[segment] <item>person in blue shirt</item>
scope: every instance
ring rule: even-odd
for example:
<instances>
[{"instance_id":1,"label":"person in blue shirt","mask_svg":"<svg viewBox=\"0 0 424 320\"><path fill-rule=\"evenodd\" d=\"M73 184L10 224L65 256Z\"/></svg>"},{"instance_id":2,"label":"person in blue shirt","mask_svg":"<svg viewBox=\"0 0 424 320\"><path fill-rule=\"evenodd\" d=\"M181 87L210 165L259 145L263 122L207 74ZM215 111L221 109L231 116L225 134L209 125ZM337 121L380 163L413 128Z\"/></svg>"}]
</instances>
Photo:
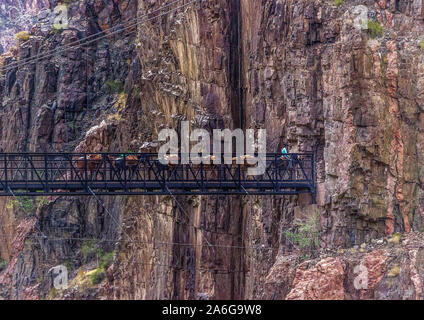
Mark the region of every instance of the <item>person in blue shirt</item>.
<instances>
[{"instance_id":1,"label":"person in blue shirt","mask_svg":"<svg viewBox=\"0 0 424 320\"><path fill-rule=\"evenodd\" d=\"M290 160L290 156L289 158L287 148L285 145L282 150L282 154L285 159Z\"/></svg>"},{"instance_id":2,"label":"person in blue shirt","mask_svg":"<svg viewBox=\"0 0 424 320\"><path fill-rule=\"evenodd\" d=\"M292 160L288 153L287 149L287 145L284 145L284 146L281 152L282 152L282 155L281 159L286 160L288 161L287 166L288 180L292 180L293 172L293 167Z\"/></svg>"}]
</instances>

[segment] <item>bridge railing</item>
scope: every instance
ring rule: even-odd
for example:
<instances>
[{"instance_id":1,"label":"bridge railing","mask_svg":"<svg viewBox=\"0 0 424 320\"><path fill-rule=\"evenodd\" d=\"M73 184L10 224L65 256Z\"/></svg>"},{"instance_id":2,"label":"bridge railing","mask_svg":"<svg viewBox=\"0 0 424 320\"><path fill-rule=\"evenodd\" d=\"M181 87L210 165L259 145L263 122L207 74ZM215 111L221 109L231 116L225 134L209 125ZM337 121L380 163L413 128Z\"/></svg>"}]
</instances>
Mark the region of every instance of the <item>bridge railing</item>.
<instances>
[{"instance_id":1,"label":"bridge railing","mask_svg":"<svg viewBox=\"0 0 424 320\"><path fill-rule=\"evenodd\" d=\"M182 155L171 155L170 160L178 159L178 164L165 165L160 162L157 154L83 153L8 153L1 153L0 158L0 192L8 192L9 188L16 190L24 190L28 193L49 193L65 191L78 192L86 192L89 187L99 190L120 191L124 193L130 193L137 189L141 193L162 193L171 189L187 192L207 193L211 192L215 193L237 191L236 193L249 192L246 190L275 193L285 193L290 189L295 193L300 191L313 192L314 188L314 154L267 154L265 158L265 173L258 176L249 176L248 169L256 166L248 163L246 158L239 165L236 158L232 159L231 164L215 164L212 157L210 164L203 163L199 164L181 164Z\"/></svg>"}]
</instances>

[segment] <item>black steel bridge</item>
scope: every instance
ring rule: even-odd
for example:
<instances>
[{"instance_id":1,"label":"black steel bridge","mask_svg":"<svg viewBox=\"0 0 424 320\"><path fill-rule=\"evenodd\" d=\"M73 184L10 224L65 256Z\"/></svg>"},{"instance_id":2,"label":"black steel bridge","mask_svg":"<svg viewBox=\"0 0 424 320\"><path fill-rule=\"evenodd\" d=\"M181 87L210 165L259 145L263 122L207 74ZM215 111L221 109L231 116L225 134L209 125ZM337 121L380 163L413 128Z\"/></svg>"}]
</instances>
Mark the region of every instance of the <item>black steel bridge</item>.
<instances>
[{"instance_id":1,"label":"black steel bridge","mask_svg":"<svg viewBox=\"0 0 424 320\"><path fill-rule=\"evenodd\" d=\"M160 162L157 154L135 153L120 154L115 153L0 153L0 196L87 195L95 194L100 195L181 195L294 195L302 193L315 194L314 154L266 154L265 173L259 176L247 176L249 165L245 159L238 165L236 159L232 159L232 164L175 164L165 165ZM173 155L179 160L182 155Z\"/></svg>"}]
</instances>

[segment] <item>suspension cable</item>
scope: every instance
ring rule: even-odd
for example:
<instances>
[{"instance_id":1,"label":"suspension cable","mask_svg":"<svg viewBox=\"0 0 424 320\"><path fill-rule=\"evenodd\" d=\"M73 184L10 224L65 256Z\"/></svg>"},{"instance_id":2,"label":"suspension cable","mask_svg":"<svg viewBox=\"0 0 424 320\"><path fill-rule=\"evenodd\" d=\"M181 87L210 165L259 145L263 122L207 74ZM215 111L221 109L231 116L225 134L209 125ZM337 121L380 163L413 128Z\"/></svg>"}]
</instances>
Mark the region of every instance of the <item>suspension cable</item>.
<instances>
[{"instance_id":1,"label":"suspension cable","mask_svg":"<svg viewBox=\"0 0 424 320\"><path fill-rule=\"evenodd\" d=\"M43 59L51 57L58 53L69 51L71 49L77 49L83 46L94 43L111 36L117 34L146 22L150 21L176 11L179 9L186 7L200 0L192 0L192 1L152 17L134 23L121 29L117 30L105 35L89 40L86 39L91 37L88 37L80 39L69 45L56 49L50 51L40 56L37 56L24 59L25 60L15 62L0 70L0 72L5 73L16 68L16 67L20 67L37 62ZM156 11L158 11L182 0L178 0L167 5L157 9ZM78 45L74 43L83 42L81 41L87 40L84 43ZM143 17L153 14L149 13L141 17ZM133 31L126 34L129 34L138 31L136 30ZM136 18L137 20L141 18ZM105 32L109 30L105 30Z\"/></svg>"},{"instance_id":2,"label":"suspension cable","mask_svg":"<svg viewBox=\"0 0 424 320\"><path fill-rule=\"evenodd\" d=\"M77 237L69 236L62 237L58 236L46 237L46 238L35 236L29 236L28 239L32 239L36 240L39 239L43 239L47 241L56 242L66 241L85 242L89 242L93 241L97 242L116 243L130 243L143 245L164 246L170 246L193 247L204 247L204 245L202 244L189 243L179 242L153 241L131 240L131 241L115 239L110 239L90 237ZM247 249L249 248L244 246L230 245L224 245L226 244L219 245L215 244L211 244L210 247L213 247L225 249ZM7 237L3 234L0 239L6 239ZM271 249L270 247L266 249Z\"/></svg>"},{"instance_id":3,"label":"suspension cable","mask_svg":"<svg viewBox=\"0 0 424 320\"><path fill-rule=\"evenodd\" d=\"M99 204L104 208L105 212L109 215L112 220L117 226L119 228L121 228L122 232L126 235L131 242L133 241L132 239L126 232L115 218L109 211L106 207L103 201L101 201L90 187L91 186L87 186L87 187L89 191Z\"/></svg>"},{"instance_id":4,"label":"suspension cable","mask_svg":"<svg viewBox=\"0 0 424 320\"><path fill-rule=\"evenodd\" d=\"M96 37L107 33L119 28L124 27L128 24L134 21L136 21L142 18L152 14L176 3L181 1L182 0L177 0L175 1L170 3L150 12L145 14L140 17L136 17L131 19L126 22L104 30L93 34L89 36L79 39L68 44L52 50L46 52L41 55L41 57L39 53L36 57L32 57L26 58L20 61L15 62L9 65L8 67L12 66L16 66L20 63L28 61L34 58L38 58L39 57L41 58L50 53L54 53L58 51L59 50L67 48L72 48L72 46L77 45L86 40L89 40Z\"/></svg>"},{"instance_id":5,"label":"suspension cable","mask_svg":"<svg viewBox=\"0 0 424 320\"><path fill-rule=\"evenodd\" d=\"M189 215L176 198L168 187L168 186L165 185L165 187L168 192L174 200L175 201L177 205L180 209L186 216L189 222L191 220ZM200 232L202 237L203 237L205 241L209 247L213 247L212 246L211 244L203 233L202 229L199 229Z\"/></svg>"}]
</instances>

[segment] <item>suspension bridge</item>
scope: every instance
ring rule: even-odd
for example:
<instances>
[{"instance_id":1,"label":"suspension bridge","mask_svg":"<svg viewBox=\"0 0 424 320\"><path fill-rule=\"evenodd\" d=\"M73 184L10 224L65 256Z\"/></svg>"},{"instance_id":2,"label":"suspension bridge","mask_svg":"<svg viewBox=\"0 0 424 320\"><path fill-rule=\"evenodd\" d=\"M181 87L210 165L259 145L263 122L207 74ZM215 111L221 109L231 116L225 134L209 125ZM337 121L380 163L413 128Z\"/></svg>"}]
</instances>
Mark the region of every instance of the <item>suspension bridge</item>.
<instances>
[{"instance_id":1,"label":"suspension bridge","mask_svg":"<svg viewBox=\"0 0 424 320\"><path fill-rule=\"evenodd\" d=\"M0 196L83 195L242 195L294 195L302 193L315 194L315 161L314 154L303 153L281 156L281 154L267 154L265 161L265 173L259 176L251 176L247 175L249 163L215 164L190 164L164 165L159 161L157 154L83 153L0 153ZM184 1L176 0L124 23L85 37L58 48L7 64L1 71L6 74L20 68L71 50L84 49L88 50L89 46L114 35L127 35L137 32L138 26L175 12L181 11L195 4L198 0ZM86 67L90 63L86 60ZM87 107L89 102L87 93Z\"/></svg>"},{"instance_id":2,"label":"suspension bridge","mask_svg":"<svg viewBox=\"0 0 424 320\"><path fill-rule=\"evenodd\" d=\"M302 193L315 193L315 161L314 154L289 154L282 157L281 154L267 154L265 160L265 173L259 176L248 176L248 161L234 161L230 164L207 164L203 163L175 164L163 165L156 154L138 153L140 154L99 153L0 153L0 196L93 195L173 195L294 195ZM174 155L181 160L181 155Z\"/></svg>"}]
</instances>

